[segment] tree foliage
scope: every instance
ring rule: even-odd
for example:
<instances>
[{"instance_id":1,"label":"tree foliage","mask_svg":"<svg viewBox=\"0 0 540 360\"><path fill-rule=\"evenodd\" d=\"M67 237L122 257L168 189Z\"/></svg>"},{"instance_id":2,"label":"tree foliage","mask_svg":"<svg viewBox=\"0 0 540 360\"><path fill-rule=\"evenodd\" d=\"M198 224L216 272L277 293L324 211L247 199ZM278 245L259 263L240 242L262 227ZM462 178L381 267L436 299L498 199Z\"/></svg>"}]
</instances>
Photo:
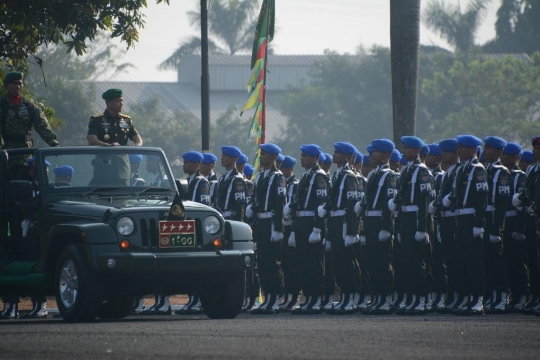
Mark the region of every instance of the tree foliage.
<instances>
[{"instance_id":1,"label":"tree foliage","mask_svg":"<svg viewBox=\"0 0 540 360\"><path fill-rule=\"evenodd\" d=\"M209 53L222 54L235 54L241 52L251 51L252 47L254 30L257 22L257 9L260 8L260 1L248 0L214 0L209 2L208 15L208 29L209 37L208 41ZM159 68L162 70L170 69L175 70L183 57L194 54L200 54L201 42L200 37L192 36L181 43L179 48L168 58L160 64ZM201 28L201 16L200 9L197 11L190 11L188 14L190 25Z\"/></svg>"},{"instance_id":2,"label":"tree foliage","mask_svg":"<svg viewBox=\"0 0 540 360\"><path fill-rule=\"evenodd\" d=\"M475 37L478 30L485 15L486 9L486 0L471 0L463 13L459 3L455 4L450 4L443 0L431 0L423 14L423 22L428 28L437 33L456 50L464 52L472 48L475 43Z\"/></svg>"},{"instance_id":3,"label":"tree foliage","mask_svg":"<svg viewBox=\"0 0 540 360\"><path fill-rule=\"evenodd\" d=\"M497 13L497 20L495 25L496 33L496 38L485 45L484 48L486 52L495 53L524 53L531 54L536 51L540 50L540 0L501 0L501 5Z\"/></svg>"},{"instance_id":4,"label":"tree foliage","mask_svg":"<svg viewBox=\"0 0 540 360\"><path fill-rule=\"evenodd\" d=\"M40 46L52 44L66 44L68 51L75 51L76 55L81 55L87 50L87 41L93 41L100 30L111 32L111 38L120 37L130 48L139 38L138 30L144 26L144 16L142 11L147 5L147 0L88 0L84 1L70 0L51 1L35 0L5 0L0 7L2 15L0 22L0 59L12 61L15 65L22 60L27 59L29 55L37 52ZM156 0L157 3L169 3L169 0Z\"/></svg>"}]
</instances>

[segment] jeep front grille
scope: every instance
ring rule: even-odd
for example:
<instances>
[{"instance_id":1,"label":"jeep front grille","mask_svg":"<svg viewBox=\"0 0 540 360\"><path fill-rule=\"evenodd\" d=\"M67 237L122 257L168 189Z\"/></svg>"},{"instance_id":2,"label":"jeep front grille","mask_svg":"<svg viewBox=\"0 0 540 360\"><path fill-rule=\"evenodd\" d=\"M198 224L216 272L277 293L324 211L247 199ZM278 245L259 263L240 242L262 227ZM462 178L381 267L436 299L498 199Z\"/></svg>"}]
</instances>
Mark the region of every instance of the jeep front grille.
<instances>
[{"instance_id":1,"label":"jeep front grille","mask_svg":"<svg viewBox=\"0 0 540 360\"><path fill-rule=\"evenodd\" d=\"M156 219L151 218L149 219L140 219L140 225L142 240L142 246L145 247L158 248L159 235L158 228L158 223Z\"/></svg>"}]
</instances>

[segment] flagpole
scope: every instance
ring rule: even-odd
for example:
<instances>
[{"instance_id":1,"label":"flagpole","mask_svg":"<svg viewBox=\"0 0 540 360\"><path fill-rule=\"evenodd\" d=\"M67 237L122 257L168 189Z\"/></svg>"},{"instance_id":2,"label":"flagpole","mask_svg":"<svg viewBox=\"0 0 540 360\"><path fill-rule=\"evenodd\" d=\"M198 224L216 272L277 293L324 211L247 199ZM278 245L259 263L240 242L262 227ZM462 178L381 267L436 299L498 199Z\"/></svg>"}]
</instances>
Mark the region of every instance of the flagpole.
<instances>
[{"instance_id":1,"label":"flagpole","mask_svg":"<svg viewBox=\"0 0 540 360\"><path fill-rule=\"evenodd\" d=\"M267 7L266 12L266 28L265 55L263 71L264 71L263 78L263 86L262 84L263 91L262 102L263 106L261 116L261 136L260 143L265 145L266 133L266 81L268 61L268 46L270 38L269 30L270 24L270 10L274 8L268 3L275 0L269 0L266 4Z\"/></svg>"}]
</instances>

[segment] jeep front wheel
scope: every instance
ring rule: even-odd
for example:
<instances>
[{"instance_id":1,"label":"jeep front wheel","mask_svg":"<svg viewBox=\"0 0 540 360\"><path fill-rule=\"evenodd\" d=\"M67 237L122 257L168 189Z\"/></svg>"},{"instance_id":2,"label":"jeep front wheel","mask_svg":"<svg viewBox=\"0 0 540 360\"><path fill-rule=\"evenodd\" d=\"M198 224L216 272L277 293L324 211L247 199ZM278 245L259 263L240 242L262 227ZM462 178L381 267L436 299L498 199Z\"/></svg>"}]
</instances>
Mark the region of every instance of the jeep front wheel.
<instances>
[{"instance_id":1,"label":"jeep front wheel","mask_svg":"<svg viewBox=\"0 0 540 360\"><path fill-rule=\"evenodd\" d=\"M55 292L56 300L60 313L65 320L71 322L86 322L95 320L99 312L102 299L102 283L97 275L92 273L83 256L83 252L79 246L71 244L65 247L59 257L57 262L55 274Z\"/></svg>"},{"instance_id":2,"label":"jeep front wheel","mask_svg":"<svg viewBox=\"0 0 540 360\"><path fill-rule=\"evenodd\" d=\"M200 296L203 309L207 316L212 319L232 319L238 316L242 309L242 305L244 297L246 283L245 272L224 274L217 279L215 278L200 291Z\"/></svg>"}]
</instances>

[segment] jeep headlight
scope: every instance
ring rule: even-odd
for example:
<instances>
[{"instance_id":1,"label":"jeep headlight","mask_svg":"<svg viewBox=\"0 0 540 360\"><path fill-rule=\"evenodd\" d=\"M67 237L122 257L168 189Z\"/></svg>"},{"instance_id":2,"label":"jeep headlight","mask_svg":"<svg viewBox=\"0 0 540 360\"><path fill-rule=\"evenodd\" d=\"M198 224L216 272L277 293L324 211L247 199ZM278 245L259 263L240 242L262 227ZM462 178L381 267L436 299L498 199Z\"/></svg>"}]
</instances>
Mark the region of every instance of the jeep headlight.
<instances>
[{"instance_id":1,"label":"jeep headlight","mask_svg":"<svg viewBox=\"0 0 540 360\"><path fill-rule=\"evenodd\" d=\"M119 233L125 236L127 236L133 233L134 229L134 223L132 219L128 217L123 217L118 220L117 227L117 229Z\"/></svg>"},{"instance_id":2,"label":"jeep headlight","mask_svg":"<svg viewBox=\"0 0 540 360\"><path fill-rule=\"evenodd\" d=\"M221 224L219 220L216 216L209 216L205 219L204 223L204 227L206 232L212 235L216 234L216 233L220 230Z\"/></svg>"}]
</instances>

